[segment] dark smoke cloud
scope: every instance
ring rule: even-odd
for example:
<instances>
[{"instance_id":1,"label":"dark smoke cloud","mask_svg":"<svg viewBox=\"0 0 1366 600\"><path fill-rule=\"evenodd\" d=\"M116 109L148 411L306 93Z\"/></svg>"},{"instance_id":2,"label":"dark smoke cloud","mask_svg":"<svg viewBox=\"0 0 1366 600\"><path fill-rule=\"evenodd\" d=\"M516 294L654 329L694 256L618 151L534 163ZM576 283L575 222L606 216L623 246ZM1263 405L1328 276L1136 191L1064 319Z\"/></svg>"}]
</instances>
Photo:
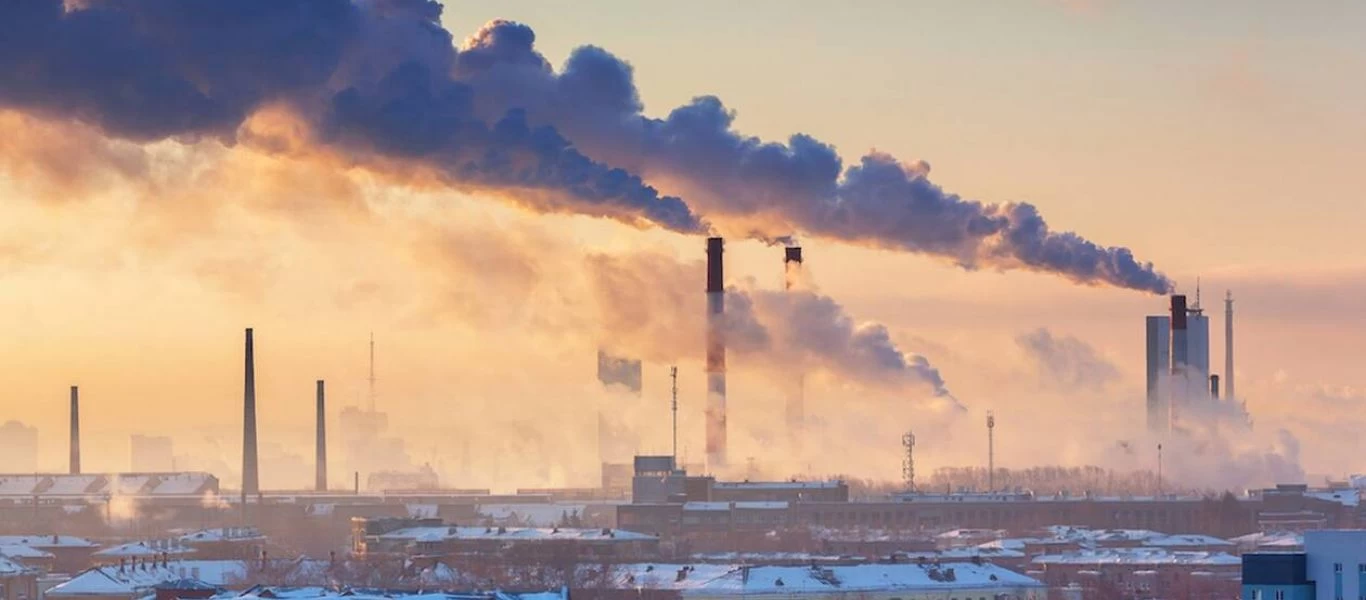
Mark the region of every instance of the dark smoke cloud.
<instances>
[{"instance_id":1,"label":"dark smoke cloud","mask_svg":"<svg viewBox=\"0 0 1366 600\"><path fill-rule=\"evenodd\" d=\"M928 181L928 162L905 163L885 153L872 152L847 169L833 147L805 134L792 135L785 143L772 143L741 134L733 128L734 114L715 96L703 96L659 119L644 116L630 65L593 45L577 48L557 75L534 47L534 35L522 24L501 21L492 23L466 44L478 57L461 76L474 83L485 98L484 110L497 112L511 106L526 108L534 120L557 124L591 154L679 186L707 215L743 221L760 220L768 231L756 231L756 238L773 239L799 230L816 236L949 258L965 268L1024 268L1054 273L1085 284L1108 284L1156 293L1167 292L1173 284L1149 263L1138 262L1128 248L1100 246L1074 233L1052 231L1033 205L1025 203L987 204L963 199Z\"/></svg>"},{"instance_id":2,"label":"dark smoke cloud","mask_svg":"<svg viewBox=\"0 0 1366 600\"><path fill-rule=\"evenodd\" d=\"M1120 376L1118 368L1103 356L1093 347L1080 339L1070 336L1054 336L1047 328L1040 328L1034 331L1017 336L1016 341L1039 370L1041 375L1049 384L1067 390L1099 390L1119 380Z\"/></svg>"},{"instance_id":3,"label":"dark smoke cloud","mask_svg":"<svg viewBox=\"0 0 1366 600\"><path fill-rule=\"evenodd\" d=\"M92 0L69 12L60 0L14 0L0 4L0 105L58 119L77 119L97 126L110 135L141 141L214 137L230 143L248 116L271 103L284 103L312 122L319 138L345 153L414 160L435 168L449 184L505 190L539 209L605 216L636 224L652 223L682 232L701 232L705 226L679 198L662 197L637 176L587 158L549 125L529 125L523 112L514 109L486 122L473 115L474 88L453 78L451 66L459 60L448 34L438 26L439 4L413 0Z\"/></svg>"},{"instance_id":4,"label":"dark smoke cloud","mask_svg":"<svg viewBox=\"0 0 1366 600\"><path fill-rule=\"evenodd\" d=\"M89 0L69 11L60 0L11 0L0 4L0 106L96 125L110 135L141 141L211 137L231 143L244 121L265 106L284 105L311 125L310 133L329 148L356 161L374 157L429 167L448 185L500 190L539 210L582 213L695 234L709 228L680 198L662 196L640 176L675 186L720 223L773 240L797 232L855 243L945 257L966 268L1029 269L1054 273L1085 284L1109 284L1157 293L1170 290L1171 281L1124 248L1101 246L1072 233L1053 231L1030 203L987 204L961 199L928 181L928 163L904 163L889 155L873 152L847 168L831 146L807 135L794 135L784 143L764 142L733 130L734 115L717 97L701 97L659 119L644 116L630 66L601 48L586 46L575 51L558 74L534 48L535 33L524 24L492 21L457 49L439 24L440 4L425 0Z\"/></svg>"}]
</instances>

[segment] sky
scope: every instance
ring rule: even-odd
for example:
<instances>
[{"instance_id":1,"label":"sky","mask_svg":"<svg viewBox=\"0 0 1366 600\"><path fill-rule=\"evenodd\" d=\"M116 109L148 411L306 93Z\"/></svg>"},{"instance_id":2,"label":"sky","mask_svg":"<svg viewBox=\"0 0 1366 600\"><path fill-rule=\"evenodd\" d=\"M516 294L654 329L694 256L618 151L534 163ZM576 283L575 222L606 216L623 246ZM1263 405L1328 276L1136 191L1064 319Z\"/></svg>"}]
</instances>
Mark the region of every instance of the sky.
<instances>
[{"instance_id":1,"label":"sky","mask_svg":"<svg viewBox=\"0 0 1366 600\"><path fill-rule=\"evenodd\" d=\"M690 458L701 455L702 236L582 215L485 185L461 187L370 151L315 149L299 115L257 104L229 142L213 133L137 138L84 112L51 110L0 96L0 314L6 417L40 427L40 470L63 465L66 388L82 385L91 469L127 469L129 433L170 434L190 465L235 481L240 440L241 329L256 327L262 428L269 486L304 486L309 480L312 381L327 378L334 406L365 403L366 336L378 338L379 399L413 464L433 463L448 484L509 488L593 483L597 411L619 416L640 432L640 451L667 449L667 365L680 364L681 445ZM1366 388L1357 360L1366 350L1366 248L1357 244L1366 154L1365 7L1358 3L1028 1L991 3L779 1L650 3L603 0L574 2L446 2L439 21L459 44L491 19L512 19L535 29L535 47L557 71L575 48L595 44L631 64L644 115L661 119L700 94L721 97L742 133L777 142L802 132L831 144L847 167L871 150L930 165L930 180L967 200L1033 203L1053 228L1131 250L1192 295L1198 278L1212 321L1212 364L1223 371L1223 293L1232 289L1237 309L1237 384L1254 426L1225 433L1185 476L1191 485L1266 485L1283 459L1312 477L1356 472ZM772 464L772 475L845 473L893 480L900 473L900 434L914 428L926 467L984 463L983 413L995 412L1002 467L1060 463L1149 468L1149 457L1116 455L1116 443L1143 438L1143 316L1165 310L1161 296L985 263L966 270L947 259L796 232L806 250L808 292L836 304L850 324L879 323L900 352L925 356L967 412L946 410L920 380L865 367L840 346L809 360L808 409L816 422L798 460L772 456L790 367L784 347L827 341L801 338L802 307L773 296L783 283L780 248L732 237L727 246L728 274L768 326L775 349L732 355L731 418L736 455ZM593 377L597 345L616 346L646 358L645 393L640 401L600 389ZM645 171L644 182L706 209L718 205L674 171ZM594 157L619 158L568 123L560 125Z\"/></svg>"}]
</instances>

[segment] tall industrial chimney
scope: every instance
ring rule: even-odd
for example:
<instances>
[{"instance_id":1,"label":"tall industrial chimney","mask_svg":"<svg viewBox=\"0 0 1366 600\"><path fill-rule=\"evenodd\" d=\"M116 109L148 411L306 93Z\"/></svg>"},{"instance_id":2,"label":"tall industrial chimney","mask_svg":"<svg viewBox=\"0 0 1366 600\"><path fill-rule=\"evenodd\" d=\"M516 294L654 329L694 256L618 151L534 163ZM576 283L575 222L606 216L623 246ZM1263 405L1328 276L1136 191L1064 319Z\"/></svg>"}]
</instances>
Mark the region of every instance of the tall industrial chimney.
<instances>
[{"instance_id":1,"label":"tall industrial chimney","mask_svg":"<svg viewBox=\"0 0 1366 600\"><path fill-rule=\"evenodd\" d=\"M243 457L242 480L242 502L244 510L248 496L260 494L258 466L254 366L253 331L250 327L245 332L245 352Z\"/></svg>"},{"instance_id":2,"label":"tall industrial chimney","mask_svg":"<svg viewBox=\"0 0 1366 600\"><path fill-rule=\"evenodd\" d=\"M1173 422L1177 420L1178 408L1190 396L1191 384L1188 378L1190 361L1189 360L1188 313L1186 296L1178 294L1170 297L1171 352L1170 381L1170 397L1168 401L1169 417ZM1200 388L1204 387L1203 377L1201 380Z\"/></svg>"},{"instance_id":3,"label":"tall industrial chimney","mask_svg":"<svg viewBox=\"0 0 1366 600\"><path fill-rule=\"evenodd\" d=\"M1170 320L1172 332L1171 340L1172 346L1172 369L1173 375L1184 375L1185 369L1189 364L1189 349L1187 321L1188 312L1186 299L1186 295L1172 295L1171 300L1171 311Z\"/></svg>"},{"instance_id":4,"label":"tall industrial chimney","mask_svg":"<svg viewBox=\"0 0 1366 600\"><path fill-rule=\"evenodd\" d=\"M801 452L805 435L804 396L804 372L799 369L794 375L793 387L790 391L786 406L786 417L790 448L794 451ZM803 263L802 248L798 246L785 247L784 259L785 281L785 290L790 291L799 285L802 274ZM797 455L798 459L804 458Z\"/></svg>"},{"instance_id":5,"label":"tall industrial chimney","mask_svg":"<svg viewBox=\"0 0 1366 600\"><path fill-rule=\"evenodd\" d=\"M81 473L80 430L79 397L78 386L72 385L70 389L70 444L69 470L70 474L77 475Z\"/></svg>"},{"instance_id":6,"label":"tall industrial chimney","mask_svg":"<svg viewBox=\"0 0 1366 600\"><path fill-rule=\"evenodd\" d=\"M1234 344L1233 321L1233 299L1230 291L1226 291L1225 306L1225 332L1226 336L1225 347L1225 360L1224 379L1225 397L1236 401L1234 382Z\"/></svg>"},{"instance_id":7,"label":"tall industrial chimney","mask_svg":"<svg viewBox=\"0 0 1366 600\"><path fill-rule=\"evenodd\" d=\"M316 491L327 491L327 455L325 409L325 384L324 380L317 380L316 385L316 420L315 487Z\"/></svg>"},{"instance_id":8,"label":"tall industrial chimney","mask_svg":"<svg viewBox=\"0 0 1366 600\"><path fill-rule=\"evenodd\" d=\"M724 468L727 460L726 428L726 380L724 326L724 304L723 241L720 237L707 238L707 294L708 326L706 368L708 379L708 389L706 413L706 448L708 468L714 471Z\"/></svg>"}]
</instances>

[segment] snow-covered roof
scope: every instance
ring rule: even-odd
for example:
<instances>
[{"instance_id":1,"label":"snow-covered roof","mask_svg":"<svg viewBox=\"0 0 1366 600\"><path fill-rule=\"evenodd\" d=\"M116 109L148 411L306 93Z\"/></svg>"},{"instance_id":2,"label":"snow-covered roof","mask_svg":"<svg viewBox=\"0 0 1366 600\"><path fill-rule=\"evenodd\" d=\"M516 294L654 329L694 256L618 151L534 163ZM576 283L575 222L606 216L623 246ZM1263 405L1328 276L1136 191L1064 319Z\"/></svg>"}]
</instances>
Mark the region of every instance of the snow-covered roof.
<instances>
[{"instance_id":1,"label":"snow-covered roof","mask_svg":"<svg viewBox=\"0 0 1366 600\"><path fill-rule=\"evenodd\" d=\"M827 541L856 542L884 542L888 541L909 542L921 541L932 544L931 538L920 532L895 529L865 528L846 529L816 526L810 528L812 535L817 539Z\"/></svg>"},{"instance_id":2,"label":"snow-covered roof","mask_svg":"<svg viewBox=\"0 0 1366 600\"><path fill-rule=\"evenodd\" d=\"M184 555L194 553L194 549L184 546L173 540L163 540L159 541L140 541L127 543L103 549L94 553L94 556L102 558L121 558L158 556L164 553L173 556Z\"/></svg>"},{"instance_id":3,"label":"snow-covered roof","mask_svg":"<svg viewBox=\"0 0 1366 600\"><path fill-rule=\"evenodd\" d=\"M0 575L11 575L36 572L34 570L19 563L8 557L0 556Z\"/></svg>"},{"instance_id":4,"label":"snow-covered roof","mask_svg":"<svg viewBox=\"0 0 1366 600\"><path fill-rule=\"evenodd\" d=\"M209 473L197 472L173 473L91 474L22 474L0 475L0 496L97 496L122 495L156 496L177 495L199 495L217 489L217 479Z\"/></svg>"},{"instance_id":5,"label":"snow-covered roof","mask_svg":"<svg viewBox=\"0 0 1366 600\"><path fill-rule=\"evenodd\" d=\"M16 559L49 559L55 557L52 553L24 544L10 544L6 545L0 545L0 556Z\"/></svg>"},{"instance_id":6,"label":"snow-covered roof","mask_svg":"<svg viewBox=\"0 0 1366 600\"><path fill-rule=\"evenodd\" d=\"M622 565L615 574L615 585L622 589L637 588L675 590L685 596L746 595L781 595L805 593L847 593L910 590L997 589L1043 588L1039 581L994 565L962 562L939 564L872 564L815 566L761 566L747 567L736 565Z\"/></svg>"},{"instance_id":7,"label":"snow-covered roof","mask_svg":"<svg viewBox=\"0 0 1366 600\"><path fill-rule=\"evenodd\" d=\"M1350 489L1348 490L1333 490L1311 491L1305 493L1305 496L1338 503L1352 507L1360 506L1360 489Z\"/></svg>"},{"instance_id":8,"label":"snow-covered roof","mask_svg":"<svg viewBox=\"0 0 1366 600\"><path fill-rule=\"evenodd\" d=\"M1197 552L1175 551L1153 548L1119 548L1115 549L1089 550L1036 557L1032 562L1037 565L1061 564L1084 565L1103 565L1112 564L1135 565L1190 565L1213 566L1241 566L1241 558L1222 552Z\"/></svg>"},{"instance_id":9,"label":"snow-covered roof","mask_svg":"<svg viewBox=\"0 0 1366 600\"><path fill-rule=\"evenodd\" d=\"M28 546L39 549L62 548L97 548L98 544L84 538L64 535L0 535L0 546Z\"/></svg>"},{"instance_id":10,"label":"snow-covered roof","mask_svg":"<svg viewBox=\"0 0 1366 600\"><path fill-rule=\"evenodd\" d=\"M1240 545L1262 548L1285 548L1304 547L1304 537L1302 533L1296 532L1258 532L1234 538L1230 541Z\"/></svg>"},{"instance_id":11,"label":"snow-covered roof","mask_svg":"<svg viewBox=\"0 0 1366 600\"><path fill-rule=\"evenodd\" d=\"M786 482L716 482L712 485L714 490L798 490L821 489L835 489L845 484L840 481L788 481Z\"/></svg>"},{"instance_id":12,"label":"snow-covered roof","mask_svg":"<svg viewBox=\"0 0 1366 600\"><path fill-rule=\"evenodd\" d=\"M257 541L264 540L265 536L254 527L220 527L186 532L181 530L179 539L181 543L191 545L201 543L236 541Z\"/></svg>"},{"instance_id":13,"label":"snow-covered roof","mask_svg":"<svg viewBox=\"0 0 1366 600\"><path fill-rule=\"evenodd\" d=\"M564 589L552 591L533 592L469 591L441 592L425 592L419 591L353 588L341 590L321 587L295 587L291 588L259 586L241 594L226 593L216 597L225 600L328 600L333 599L356 600L561 600L568 600L568 591Z\"/></svg>"},{"instance_id":14,"label":"snow-covered roof","mask_svg":"<svg viewBox=\"0 0 1366 600\"><path fill-rule=\"evenodd\" d=\"M1232 542L1216 537L1199 534L1182 534L1180 535L1164 535L1144 540L1144 546L1164 548L1195 547L1230 546L1234 546Z\"/></svg>"},{"instance_id":15,"label":"snow-covered roof","mask_svg":"<svg viewBox=\"0 0 1366 600\"><path fill-rule=\"evenodd\" d=\"M526 528L504 527L469 527L444 526L440 527L420 527L406 528L378 536L382 539L393 540L434 541L457 540L516 540L527 541L550 540L566 540L616 542L629 541L652 540L657 539L650 535L618 529L572 528Z\"/></svg>"},{"instance_id":16,"label":"snow-covered roof","mask_svg":"<svg viewBox=\"0 0 1366 600\"><path fill-rule=\"evenodd\" d=\"M70 580L51 589L48 594L67 596L83 595L94 596L117 596L128 595L152 589L156 586L183 579L195 579L211 585L220 586L243 579L247 573L247 566L244 561L220 560L216 561L172 561L164 568L160 563L136 567L123 567L114 565L91 568L78 574Z\"/></svg>"},{"instance_id":17,"label":"snow-covered roof","mask_svg":"<svg viewBox=\"0 0 1366 600\"><path fill-rule=\"evenodd\" d=\"M982 529L965 529L957 529L937 534L936 538L945 540L968 539L1001 538L1008 533L1004 530Z\"/></svg>"},{"instance_id":18,"label":"snow-covered roof","mask_svg":"<svg viewBox=\"0 0 1366 600\"><path fill-rule=\"evenodd\" d=\"M815 562L848 561L846 557L831 555L822 555L803 552L715 552L715 553L692 554L692 559L700 562L732 564L737 563L742 564L796 562L807 564Z\"/></svg>"},{"instance_id":19,"label":"snow-covered roof","mask_svg":"<svg viewBox=\"0 0 1366 600\"><path fill-rule=\"evenodd\" d=\"M539 526L548 527L556 525L567 515L576 514L582 515L588 506L584 504L525 503L504 504L496 503L494 504L480 504L475 508L479 516L497 521L517 521L532 526Z\"/></svg>"},{"instance_id":20,"label":"snow-covered roof","mask_svg":"<svg viewBox=\"0 0 1366 600\"><path fill-rule=\"evenodd\" d=\"M928 551L917 551L897 552L896 556L912 560L924 559L929 560L949 561L968 560L976 558L989 559L1007 559L1024 558L1025 554L1019 550L978 546Z\"/></svg>"}]
</instances>

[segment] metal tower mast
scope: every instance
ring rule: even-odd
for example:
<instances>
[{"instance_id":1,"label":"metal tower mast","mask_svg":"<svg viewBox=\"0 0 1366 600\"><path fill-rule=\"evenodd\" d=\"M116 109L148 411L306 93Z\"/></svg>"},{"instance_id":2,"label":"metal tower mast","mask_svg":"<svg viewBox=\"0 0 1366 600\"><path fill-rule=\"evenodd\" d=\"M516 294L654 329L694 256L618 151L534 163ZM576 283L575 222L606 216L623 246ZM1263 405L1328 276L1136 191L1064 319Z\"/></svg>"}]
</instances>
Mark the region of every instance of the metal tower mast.
<instances>
[{"instance_id":1,"label":"metal tower mast","mask_svg":"<svg viewBox=\"0 0 1366 600\"><path fill-rule=\"evenodd\" d=\"M677 366L670 366L671 388L672 435L672 456L674 460L674 468L678 469L678 405Z\"/></svg>"},{"instance_id":2,"label":"metal tower mast","mask_svg":"<svg viewBox=\"0 0 1366 600\"><path fill-rule=\"evenodd\" d=\"M915 480L914 457L915 436L913 432L908 431L902 438L902 445L905 452L903 460L902 471L903 479L907 486L908 490L912 492L916 491Z\"/></svg>"}]
</instances>

